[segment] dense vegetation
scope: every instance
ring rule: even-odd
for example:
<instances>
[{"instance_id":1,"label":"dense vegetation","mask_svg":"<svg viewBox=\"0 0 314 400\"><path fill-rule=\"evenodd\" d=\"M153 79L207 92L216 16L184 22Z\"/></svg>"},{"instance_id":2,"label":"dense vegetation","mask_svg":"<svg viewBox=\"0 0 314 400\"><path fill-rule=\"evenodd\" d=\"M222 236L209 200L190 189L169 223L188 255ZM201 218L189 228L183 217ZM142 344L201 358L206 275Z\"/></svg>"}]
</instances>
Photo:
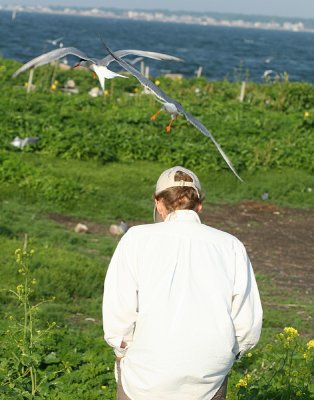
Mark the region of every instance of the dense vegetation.
<instances>
[{"instance_id":1,"label":"dense vegetation","mask_svg":"<svg viewBox=\"0 0 314 400\"><path fill-rule=\"evenodd\" d=\"M151 196L156 179L163 169L175 164L192 168L199 174L209 202L239 201L243 199L260 199L262 193L269 193L269 201L290 206L313 207L314 87L305 83L271 82L260 85L248 82L244 102L239 102L240 83L209 82L204 79L180 80L158 79L162 88L205 124L232 160L246 184L241 184L228 169L212 143L182 118L176 121L170 134L164 132L169 116L162 113L154 123L149 118L160 106L149 95L143 95L135 79L108 81L106 95L93 98L86 93L97 84L88 73L81 71L60 71L51 66L36 69L34 76L36 91L26 94L27 74L12 81L11 76L18 66L15 62L0 60L1 111L0 160L0 212L1 324L0 398L7 399L114 399L113 358L111 349L104 345L101 323L101 302L103 278L117 240L98 228L91 235L78 235L73 230L74 221L84 221L104 227L120 219L146 222L152 219ZM313 369L313 342L309 340L311 321L287 308L284 312L266 307L264 329L260 345L236 365L230 377L230 399L310 399L310 376ZM258 280L263 299L272 299L272 302L302 304L302 309L308 316L313 306L304 294L277 288L265 276L259 275ZM40 141L22 150L16 149L9 143L16 137L39 136ZM80 90L80 94L67 94L62 89L68 79L74 79ZM52 222L52 214L63 220L63 225ZM297 327L299 332L289 329L291 325ZM28 233L27 247L23 236Z\"/></svg>"},{"instance_id":2,"label":"dense vegetation","mask_svg":"<svg viewBox=\"0 0 314 400\"><path fill-rule=\"evenodd\" d=\"M0 80L3 92L8 95L1 98L1 107L4 111L1 122L1 147L8 148L13 135L41 137L34 150L42 153L69 159L109 161L125 161L144 160L164 162L170 164L183 163L189 167L205 171L217 171L227 167L210 140L194 128L183 117L177 120L170 134L166 133L164 128L170 118L163 113L154 123L149 118L160 106L150 96L140 95L139 83L133 78L107 81L108 95L95 98L88 96L87 91L98 82L91 82L91 76L85 72L70 71L57 73L56 90L52 93L50 86L52 67L37 69L34 76L37 91L26 96L23 86L27 79L27 73L13 80L9 77L16 68L16 64L6 62L1 69ZM226 82L209 82L204 79L182 80L172 80L160 78L160 85L173 97L181 101L184 107L203 122L213 134L234 163L239 172L265 170L288 167L313 172L313 162L314 92L312 84L282 82L260 85L248 83L244 102L239 102L240 84ZM66 95L61 89L67 80L73 76L81 92L77 95Z\"/></svg>"}]
</instances>

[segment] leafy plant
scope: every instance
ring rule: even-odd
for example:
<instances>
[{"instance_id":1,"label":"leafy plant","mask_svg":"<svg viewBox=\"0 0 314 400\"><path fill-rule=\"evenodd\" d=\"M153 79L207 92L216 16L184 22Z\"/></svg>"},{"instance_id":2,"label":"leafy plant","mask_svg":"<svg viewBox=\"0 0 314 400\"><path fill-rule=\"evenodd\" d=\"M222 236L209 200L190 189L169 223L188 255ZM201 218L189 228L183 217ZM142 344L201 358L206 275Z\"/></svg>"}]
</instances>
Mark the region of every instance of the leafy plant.
<instances>
[{"instance_id":1,"label":"leafy plant","mask_svg":"<svg viewBox=\"0 0 314 400\"><path fill-rule=\"evenodd\" d=\"M34 251L27 248L27 236L25 239L23 249L17 249L15 253L18 272L24 281L18 285L15 290L8 290L17 301L18 311L16 315L11 314L7 317L8 323L5 331L1 331L1 353L6 356L2 358L0 364L0 394L7 399L32 399L38 395L46 392L51 382L58 376L66 371L67 366L62 364L60 358L49 348L51 335L56 328L56 323L49 323L46 327L42 327L39 320L38 315L39 308L48 300L44 300L38 303L33 304L32 298L36 285L36 279L31 276L30 266Z\"/></svg>"},{"instance_id":2,"label":"leafy plant","mask_svg":"<svg viewBox=\"0 0 314 400\"><path fill-rule=\"evenodd\" d=\"M292 327L285 327L281 333L277 334L274 341L265 345L262 349L251 352L244 356L240 368L244 369L244 374L238 381L232 391L231 398L239 400L267 400L271 399L276 400L309 400L314 392L314 385L312 380L312 376L314 371L314 340L311 340L306 343L301 339L297 330Z\"/></svg>"}]
</instances>

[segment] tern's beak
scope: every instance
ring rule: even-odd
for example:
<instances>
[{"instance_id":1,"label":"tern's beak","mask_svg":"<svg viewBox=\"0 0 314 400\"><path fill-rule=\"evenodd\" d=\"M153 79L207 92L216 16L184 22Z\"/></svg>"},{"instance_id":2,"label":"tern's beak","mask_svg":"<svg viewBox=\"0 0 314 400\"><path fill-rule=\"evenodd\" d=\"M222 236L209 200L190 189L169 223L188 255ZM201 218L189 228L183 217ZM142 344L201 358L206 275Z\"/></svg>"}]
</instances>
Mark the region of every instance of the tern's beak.
<instances>
[{"instance_id":1,"label":"tern's beak","mask_svg":"<svg viewBox=\"0 0 314 400\"><path fill-rule=\"evenodd\" d=\"M71 68L74 69L80 67L80 63L78 63L76 64Z\"/></svg>"}]
</instances>

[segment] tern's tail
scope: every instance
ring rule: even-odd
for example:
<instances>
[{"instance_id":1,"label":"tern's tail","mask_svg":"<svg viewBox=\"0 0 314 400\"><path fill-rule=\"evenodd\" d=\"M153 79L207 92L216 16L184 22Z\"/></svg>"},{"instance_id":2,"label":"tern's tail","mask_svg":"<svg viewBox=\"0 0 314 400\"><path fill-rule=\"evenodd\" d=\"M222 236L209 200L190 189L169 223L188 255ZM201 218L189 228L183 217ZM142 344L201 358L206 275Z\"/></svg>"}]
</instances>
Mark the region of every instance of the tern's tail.
<instances>
[{"instance_id":1,"label":"tern's tail","mask_svg":"<svg viewBox=\"0 0 314 400\"><path fill-rule=\"evenodd\" d=\"M100 83L103 90L104 92L105 80L106 79L112 79L116 77L119 77L126 78L126 76L121 75L114 72L108 69L107 67L103 66L95 65L95 63L92 67L98 78Z\"/></svg>"}]
</instances>

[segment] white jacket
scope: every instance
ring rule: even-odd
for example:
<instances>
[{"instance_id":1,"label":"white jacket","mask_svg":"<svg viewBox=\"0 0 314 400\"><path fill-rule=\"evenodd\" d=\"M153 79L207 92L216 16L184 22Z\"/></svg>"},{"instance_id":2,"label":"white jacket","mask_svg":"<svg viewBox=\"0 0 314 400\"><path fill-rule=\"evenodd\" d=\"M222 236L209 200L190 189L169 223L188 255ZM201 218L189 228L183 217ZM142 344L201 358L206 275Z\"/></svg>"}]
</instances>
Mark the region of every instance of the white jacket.
<instances>
[{"instance_id":1,"label":"white jacket","mask_svg":"<svg viewBox=\"0 0 314 400\"><path fill-rule=\"evenodd\" d=\"M105 280L103 303L103 322L106 342L114 348L117 355L122 356L121 367L123 388L131 400L208 400L214 396L235 360L235 356L252 348L259 340L262 322L262 307L253 271L244 246L239 240L231 235L202 224L197 214L190 210L180 210L170 214L164 222L133 227L122 238L112 258ZM120 349L122 339L128 343L127 349Z\"/></svg>"}]
</instances>

